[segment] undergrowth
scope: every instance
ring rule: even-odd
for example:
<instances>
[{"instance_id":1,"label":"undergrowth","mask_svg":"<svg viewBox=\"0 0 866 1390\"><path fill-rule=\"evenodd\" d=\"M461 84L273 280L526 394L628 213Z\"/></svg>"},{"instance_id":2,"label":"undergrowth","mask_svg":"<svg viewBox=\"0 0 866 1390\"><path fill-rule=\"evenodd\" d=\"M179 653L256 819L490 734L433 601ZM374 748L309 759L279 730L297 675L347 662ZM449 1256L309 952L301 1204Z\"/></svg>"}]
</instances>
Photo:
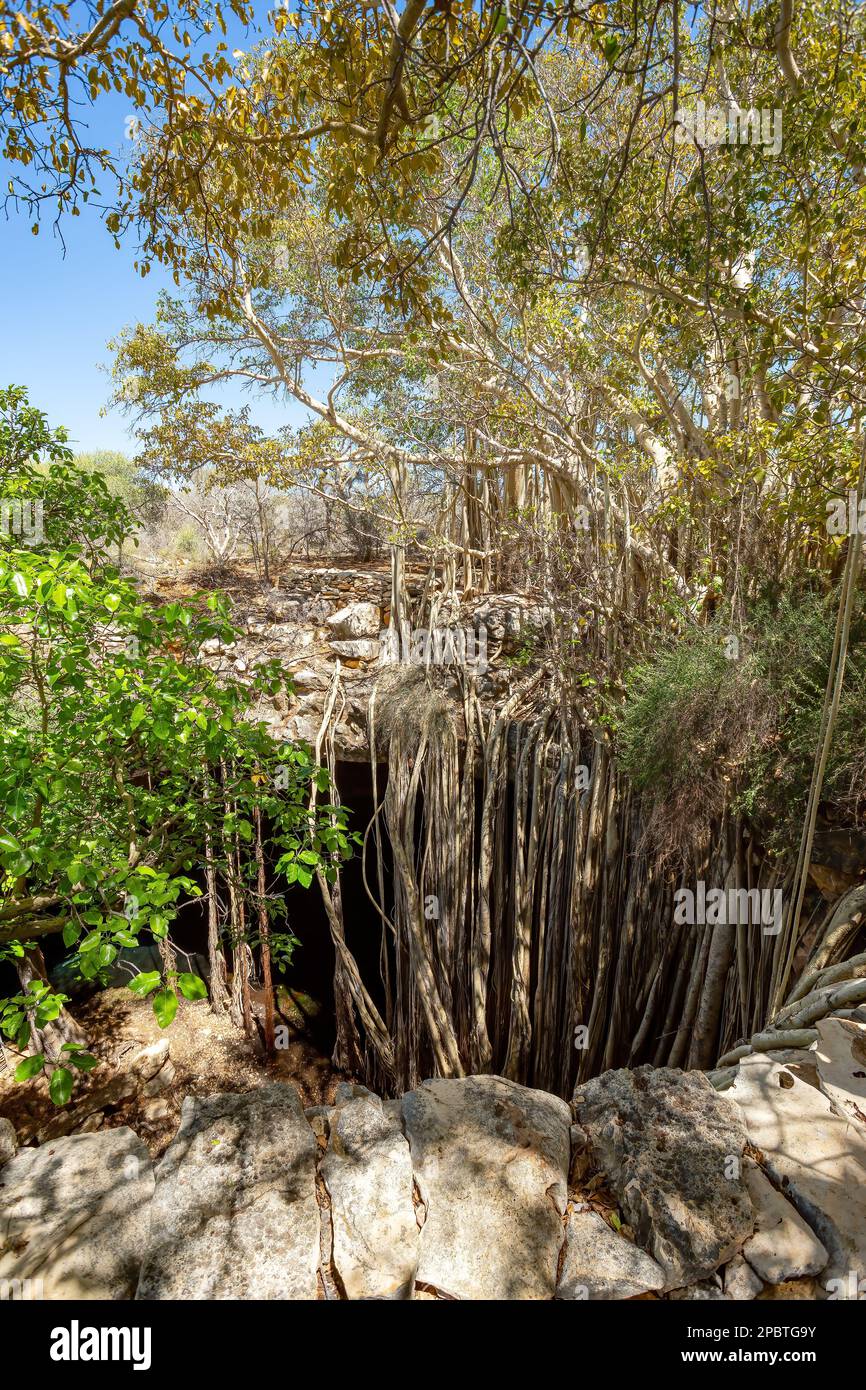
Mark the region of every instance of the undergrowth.
<instances>
[{"instance_id":1,"label":"undergrowth","mask_svg":"<svg viewBox=\"0 0 866 1390\"><path fill-rule=\"evenodd\" d=\"M819 596L809 592L756 608L738 633L718 623L695 629L627 673L625 705L619 722L617 742L620 762L637 788L647 793L652 805L649 835L659 849L675 849L712 830L726 809L744 814L769 847L780 852L797 847L820 729L828 669L833 645L838 595ZM843 693L823 786L822 809L829 818L856 824L862 821L865 803L864 713L866 694L866 618L860 598L853 617Z\"/></svg>"}]
</instances>

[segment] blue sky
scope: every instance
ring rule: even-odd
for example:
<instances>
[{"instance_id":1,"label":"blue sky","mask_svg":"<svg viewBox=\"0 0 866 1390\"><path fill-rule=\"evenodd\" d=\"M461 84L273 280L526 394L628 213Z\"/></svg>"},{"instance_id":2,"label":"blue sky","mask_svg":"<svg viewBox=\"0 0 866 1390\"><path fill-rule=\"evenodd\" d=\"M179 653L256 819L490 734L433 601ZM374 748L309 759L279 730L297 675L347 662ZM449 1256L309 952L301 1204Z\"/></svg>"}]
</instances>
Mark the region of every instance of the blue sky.
<instances>
[{"instance_id":1,"label":"blue sky","mask_svg":"<svg viewBox=\"0 0 866 1390\"><path fill-rule=\"evenodd\" d=\"M26 385L32 403L46 412L52 425L66 425L75 449L118 449L134 453L131 421L116 410L102 417L111 382L101 367L111 364L107 343L125 324L152 319L160 289L174 289L169 276L155 268L144 280L134 270L135 248L131 240L118 251L95 210L84 207L80 218L64 217L62 227L66 250L53 231L49 213L36 237L31 232L32 218L10 206L6 220L0 219L0 264L3 278L0 293L0 383ZM124 119L133 110L128 100L112 93L100 99L87 118L93 141L118 151L124 147ZM266 429L300 421L305 414L290 400L283 407L269 399L253 406L254 420ZM253 37L236 26L228 34L229 47L251 48ZM218 398L228 405L237 405L251 397L227 390ZM12 170L0 159L0 177L4 188Z\"/></svg>"}]
</instances>

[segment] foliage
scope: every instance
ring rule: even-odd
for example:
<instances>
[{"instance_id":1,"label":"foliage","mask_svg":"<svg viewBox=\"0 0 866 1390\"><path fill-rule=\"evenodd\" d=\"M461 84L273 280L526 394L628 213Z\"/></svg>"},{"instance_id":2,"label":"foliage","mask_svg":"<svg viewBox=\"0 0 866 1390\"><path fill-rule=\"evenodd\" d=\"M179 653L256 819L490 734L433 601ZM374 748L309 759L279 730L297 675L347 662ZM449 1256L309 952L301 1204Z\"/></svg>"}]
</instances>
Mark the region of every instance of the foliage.
<instances>
[{"instance_id":1,"label":"foliage","mask_svg":"<svg viewBox=\"0 0 866 1390\"><path fill-rule=\"evenodd\" d=\"M503 524L515 507L534 507L539 538L584 511L589 520L578 551L588 592L603 615L637 609L639 621L663 625L674 602L707 614L721 598L753 603L768 581L806 570L834 577L840 549L825 527L827 501L853 485L858 448L850 425L862 409L866 327L859 305L863 278L862 118L854 98L864 85L866 47L852 13L812 0L799 12L800 76L792 85L785 50L768 39L769 11L726 18L701 7L687 32L672 33L670 13L616 5L580 13L546 10L551 28L533 35L532 61L478 130L472 99L488 89L475 60L504 48L519 69L515 36L530 10L514 8L502 33L481 14L406 14L411 37L399 75L409 107L390 105L384 141L377 141L386 32L351 3L276 17L272 40L237 61L237 106L218 114L196 106L141 151L141 182L158 206L158 244L176 272L181 294L162 298L154 325L131 325L116 341L116 402L137 416L145 464L186 475L208 466L221 481L253 474L279 488L303 481L394 540L423 539L438 565L454 546L501 552ZM295 435L264 436L246 413L222 412L204 397L225 379L290 394L314 419ZM750 137L707 144L682 122L700 103L732 113L754 110L781 120L781 150ZM448 40L467 65L434 74L436 44ZM206 148L195 184L182 176L191 142ZM440 140L423 141L424 111L441 122ZM600 656L614 644L601 619L593 638ZM463 521L462 492L470 475L477 498ZM549 553L540 538L525 561Z\"/></svg>"},{"instance_id":2,"label":"foliage","mask_svg":"<svg viewBox=\"0 0 866 1390\"><path fill-rule=\"evenodd\" d=\"M76 468L83 472L97 472L104 478L112 495L120 498L129 511L139 522L153 524L161 520L164 514L166 501L165 489L150 479L138 464L133 462L126 454L111 450L97 450L92 452L76 454L73 461Z\"/></svg>"},{"instance_id":3,"label":"foliage","mask_svg":"<svg viewBox=\"0 0 866 1390\"><path fill-rule=\"evenodd\" d=\"M124 93L140 121L159 114L186 83L213 99L230 72L226 43L219 42L212 53L202 52L199 42L216 28L225 34L227 14L246 21L251 9L241 0L228 0L225 5L204 4L201 0L99 0L87 7L86 22L79 28L80 8L34 0L16 0L16 4L0 3L0 135L4 157L18 174L9 181L9 194L37 215L48 199L59 209L78 216L80 204L101 197L97 179L105 175L123 200L126 183L124 165L110 149L93 145L82 113L111 91ZM117 231L120 214L109 202L105 210L108 227Z\"/></svg>"},{"instance_id":4,"label":"foliage","mask_svg":"<svg viewBox=\"0 0 866 1390\"><path fill-rule=\"evenodd\" d=\"M619 757L635 786L648 793L653 804L655 831L669 843L679 842L719 821L726 807L742 811L774 850L796 849L819 734L827 671L834 638L835 596L806 591L758 606L743 630L733 635L722 622L692 629L628 671L626 697L617 730ZM853 622L846 685L825 780L825 801L861 820L863 811L862 699L866 677L866 629L861 604Z\"/></svg>"},{"instance_id":5,"label":"foliage","mask_svg":"<svg viewBox=\"0 0 866 1390\"><path fill-rule=\"evenodd\" d=\"M0 739L0 942L20 956L21 946L60 932L82 977L97 980L121 950L151 939L164 942L182 905L202 894L195 876L207 840L241 845L241 885L254 883L253 826L258 815L267 827L269 850L306 887L319 866L327 876L351 848L340 814L308 811L310 786L327 791L328 774L314 766L307 748L279 746L251 716L258 697L287 686L275 663L260 666L250 686L218 678L200 659L203 642L234 640L226 602L219 594L197 595L190 603L150 607L108 561L108 548L130 532L130 517L99 474L76 471L61 435L53 434L19 389L0 393L0 428L4 442L3 495L25 505L42 501L45 535L38 541L13 533L0 536L0 693L5 713ZM64 1000L39 986L5 1004L2 1029L22 1051L33 1027L40 1028ZM183 975L138 977L136 989L155 993L154 1009L162 1026L171 1020L179 991L193 998L201 984ZM274 915L280 905L269 899L263 906Z\"/></svg>"}]
</instances>

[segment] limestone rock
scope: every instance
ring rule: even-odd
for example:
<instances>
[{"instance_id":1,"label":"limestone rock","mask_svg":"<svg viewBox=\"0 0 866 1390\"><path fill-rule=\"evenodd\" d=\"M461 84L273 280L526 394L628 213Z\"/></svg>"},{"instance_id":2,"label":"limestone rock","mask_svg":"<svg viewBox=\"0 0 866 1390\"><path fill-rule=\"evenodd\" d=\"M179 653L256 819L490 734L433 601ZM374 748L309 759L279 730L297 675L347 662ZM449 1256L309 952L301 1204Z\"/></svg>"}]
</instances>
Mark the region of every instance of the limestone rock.
<instances>
[{"instance_id":1,"label":"limestone rock","mask_svg":"<svg viewBox=\"0 0 866 1390\"><path fill-rule=\"evenodd\" d=\"M829 1262L820 1280L824 1284L847 1277L850 1270L866 1270L866 1134L860 1125L837 1114L826 1096L758 1053L742 1059L735 1083L727 1094L741 1105L750 1141L761 1154L761 1164L774 1184L789 1198L829 1253Z\"/></svg>"},{"instance_id":2,"label":"limestone rock","mask_svg":"<svg viewBox=\"0 0 866 1390\"><path fill-rule=\"evenodd\" d=\"M18 1141L16 1131L10 1120L0 1117L0 1166L6 1162L14 1156L18 1148Z\"/></svg>"},{"instance_id":3,"label":"limestone rock","mask_svg":"<svg viewBox=\"0 0 866 1390\"><path fill-rule=\"evenodd\" d=\"M35 1148L23 1149L0 1169L0 1207L4 1213L0 1229L0 1279L41 1279L45 1299L128 1299L134 1292L146 1244L154 1185L153 1170L147 1150L133 1131L125 1127L64 1137Z\"/></svg>"},{"instance_id":4,"label":"limestone rock","mask_svg":"<svg viewBox=\"0 0 866 1390\"><path fill-rule=\"evenodd\" d=\"M105 1123L105 1115L101 1112L97 1112L87 1116L78 1127L76 1133L92 1133L102 1129Z\"/></svg>"},{"instance_id":5,"label":"limestone rock","mask_svg":"<svg viewBox=\"0 0 866 1390\"><path fill-rule=\"evenodd\" d=\"M377 637L380 629L380 611L376 604L369 602L352 602L326 618L325 623L335 638L349 640Z\"/></svg>"},{"instance_id":6,"label":"limestone rock","mask_svg":"<svg viewBox=\"0 0 866 1390\"><path fill-rule=\"evenodd\" d=\"M769 1283L778 1283L819 1273L827 1264L828 1252L789 1201L776 1190L756 1164L747 1159L745 1169L745 1179L756 1213L755 1233L743 1246L743 1255L762 1280Z\"/></svg>"},{"instance_id":7,"label":"limestone rock","mask_svg":"<svg viewBox=\"0 0 866 1390\"><path fill-rule=\"evenodd\" d=\"M820 1084L813 1042L811 1048L789 1049L784 1049L768 1051L764 1055L783 1066L799 1079L820 1090Z\"/></svg>"},{"instance_id":8,"label":"limestone rock","mask_svg":"<svg viewBox=\"0 0 866 1390\"><path fill-rule=\"evenodd\" d=\"M328 645L334 653L346 659L368 661L372 661L379 657L380 645L379 640L365 639L354 639L352 640L340 640L330 641Z\"/></svg>"},{"instance_id":9,"label":"limestone rock","mask_svg":"<svg viewBox=\"0 0 866 1390\"><path fill-rule=\"evenodd\" d=\"M727 1299L737 1301L747 1301L756 1298L764 1286L763 1281L754 1270L741 1255L737 1255L725 1268L724 1277L724 1291Z\"/></svg>"},{"instance_id":10,"label":"limestone rock","mask_svg":"<svg viewBox=\"0 0 866 1390\"><path fill-rule=\"evenodd\" d=\"M549 1299L554 1296L559 1254L562 1246L569 1154L569 1109L557 1096L522 1087L497 1076L429 1080L402 1098L403 1126L411 1148L415 1178L427 1213L421 1234L417 1282L459 1299Z\"/></svg>"},{"instance_id":11,"label":"limestone rock","mask_svg":"<svg viewBox=\"0 0 866 1390\"><path fill-rule=\"evenodd\" d=\"M305 1108L305 1116L317 1138L328 1138L332 1107L326 1106L313 1106Z\"/></svg>"},{"instance_id":12,"label":"limestone rock","mask_svg":"<svg viewBox=\"0 0 866 1390\"><path fill-rule=\"evenodd\" d=\"M158 1072L142 1086L142 1093L146 1096L156 1096L167 1090L173 1085L176 1075L176 1070L172 1061L168 1058Z\"/></svg>"},{"instance_id":13,"label":"limestone rock","mask_svg":"<svg viewBox=\"0 0 866 1390\"><path fill-rule=\"evenodd\" d=\"M155 1077L168 1060L170 1046L168 1038L163 1038L141 1049L132 1059L130 1065L130 1070L145 1083Z\"/></svg>"},{"instance_id":14,"label":"limestone rock","mask_svg":"<svg viewBox=\"0 0 866 1390\"><path fill-rule=\"evenodd\" d=\"M857 1022L830 1017L816 1023L819 1039L815 1052L820 1087L839 1113L866 1127L866 1026Z\"/></svg>"},{"instance_id":15,"label":"limestone rock","mask_svg":"<svg viewBox=\"0 0 866 1390\"><path fill-rule=\"evenodd\" d=\"M319 1256L319 1213L315 1190L316 1143L294 1086L273 1084L245 1094L223 1094L205 1098L185 1097L179 1131L158 1166L150 1236L137 1294L138 1299L315 1299Z\"/></svg>"},{"instance_id":16,"label":"limestone rock","mask_svg":"<svg viewBox=\"0 0 866 1390\"><path fill-rule=\"evenodd\" d=\"M157 1124L171 1117L172 1111L170 1103L164 1098L156 1097L145 1101L141 1107L141 1112L145 1121L150 1124Z\"/></svg>"},{"instance_id":17,"label":"limestone rock","mask_svg":"<svg viewBox=\"0 0 866 1390\"><path fill-rule=\"evenodd\" d=\"M556 1298L567 1300L590 1299L627 1299L648 1291L661 1289L665 1282L664 1272L656 1262L637 1246L613 1230L598 1213L592 1210L571 1211L567 1227L565 1260L556 1294Z\"/></svg>"},{"instance_id":18,"label":"limestone rock","mask_svg":"<svg viewBox=\"0 0 866 1390\"><path fill-rule=\"evenodd\" d=\"M587 1136L596 1166L603 1172L639 1242L665 1270L667 1287L677 1287L699 1280L733 1256L753 1230L752 1206L742 1178L740 1163L746 1137L741 1115L725 1094L718 1093L702 1073L644 1066L633 1070L613 1070L577 1087L574 1096L575 1117Z\"/></svg>"},{"instance_id":19,"label":"limestone rock","mask_svg":"<svg viewBox=\"0 0 866 1390\"><path fill-rule=\"evenodd\" d=\"M291 673L291 677L295 691L299 694L307 692L324 692L329 687L332 677L330 672L324 669L318 669L309 665Z\"/></svg>"},{"instance_id":20,"label":"limestone rock","mask_svg":"<svg viewBox=\"0 0 866 1390\"><path fill-rule=\"evenodd\" d=\"M349 1299L410 1299L418 1257L419 1233L413 1202L413 1175L409 1147L397 1118L384 1112L381 1099L369 1094L346 1098L330 1114L330 1145L320 1170L330 1197L333 1238L332 1263Z\"/></svg>"},{"instance_id":21,"label":"limestone rock","mask_svg":"<svg viewBox=\"0 0 866 1390\"><path fill-rule=\"evenodd\" d=\"M335 1091L335 1104L339 1105L354 1098L362 1097L375 1099L375 1093L362 1084L349 1081L339 1081Z\"/></svg>"}]
</instances>

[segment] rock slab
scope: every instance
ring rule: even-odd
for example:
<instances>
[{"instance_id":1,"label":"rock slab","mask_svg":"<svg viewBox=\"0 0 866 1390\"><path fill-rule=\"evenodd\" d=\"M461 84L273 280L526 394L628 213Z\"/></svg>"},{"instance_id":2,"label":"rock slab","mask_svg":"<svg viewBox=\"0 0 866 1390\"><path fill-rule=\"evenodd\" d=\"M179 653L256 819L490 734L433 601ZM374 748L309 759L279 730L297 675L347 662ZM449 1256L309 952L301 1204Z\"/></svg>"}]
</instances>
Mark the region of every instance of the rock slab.
<instances>
[{"instance_id":1,"label":"rock slab","mask_svg":"<svg viewBox=\"0 0 866 1390\"><path fill-rule=\"evenodd\" d=\"M4 1117L0 1117L0 1166L14 1156L18 1148L18 1140L16 1131L10 1120Z\"/></svg>"},{"instance_id":2,"label":"rock slab","mask_svg":"<svg viewBox=\"0 0 866 1390\"><path fill-rule=\"evenodd\" d=\"M829 1018L816 1023L819 1039L814 1051L820 1088L831 1101L838 1113L866 1127L866 1026L855 1021Z\"/></svg>"},{"instance_id":3,"label":"rock slab","mask_svg":"<svg viewBox=\"0 0 866 1390\"><path fill-rule=\"evenodd\" d=\"M745 1170L746 1181L756 1214L755 1234L743 1246L743 1256L764 1282L776 1284L817 1274L827 1265L828 1252L811 1229L788 1200L774 1188L757 1164L747 1159Z\"/></svg>"},{"instance_id":4,"label":"rock slab","mask_svg":"<svg viewBox=\"0 0 866 1390\"><path fill-rule=\"evenodd\" d=\"M397 1116L384 1112L382 1101L373 1095L358 1095L343 1100L329 1115L329 1148L319 1168L331 1202L332 1264L348 1299L411 1299L418 1258L419 1230L413 1202L413 1177L410 1150Z\"/></svg>"},{"instance_id":5,"label":"rock slab","mask_svg":"<svg viewBox=\"0 0 866 1390\"><path fill-rule=\"evenodd\" d=\"M747 1134L738 1107L714 1088L702 1073L644 1066L633 1070L612 1070L576 1088L573 1102L576 1122L586 1136L595 1165L604 1175L639 1243L665 1271L666 1286L672 1289L700 1280L732 1257L752 1232L754 1217L740 1167Z\"/></svg>"},{"instance_id":6,"label":"rock slab","mask_svg":"<svg viewBox=\"0 0 866 1390\"><path fill-rule=\"evenodd\" d=\"M760 1153L760 1162L776 1188L792 1202L829 1254L829 1262L820 1280L829 1293L844 1298L850 1271L866 1272L866 1133L858 1122L841 1117L824 1094L758 1053L742 1059L736 1080L726 1095L732 1097L742 1108L750 1142Z\"/></svg>"},{"instance_id":7,"label":"rock slab","mask_svg":"<svg viewBox=\"0 0 866 1390\"><path fill-rule=\"evenodd\" d=\"M645 1292L662 1289L665 1282L664 1272L656 1262L636 1245L614 1231L597 1212L590 1210L574 1210L570 1215L567 1230L565 1258L556 1297L562 1300L604 1299L609 1300L628 1299Z\"/></svg>"},{"instance_id":8,"label":"rock slab","mask_svg":"<svg viewBox=\"0 0 866 1390\"><path fill-rule=\"evenodd\" d=\"M96 1133L62 1137L38 1147L21 1150L0 1169L0 1281L40 1280L42 1298L58 1300L116 1300L132 1298L145 1252L154 1182L149 1152L131 1129L120 1127Z\"/></svg>"},{"instance_id":9,"label":"rock slab","mask_svg":"<svg viewBox=\"0 0 866 1390\"><path fill-rule=\"evenodd\" d=\"M724 1291L727 1299L737 1301L748 1301L757 1297L764 1287L763 1281L742 1255L738 1255L725 1267L724 1278Z\"/></svg>"},{"instance_id":10,"label":"rock slab","mask_svg":"<svg viewBox=\"0 0 866 1390\"><path fill-rule=\"evenodd\" d=\"M347 640L377 638L380 627L380 611L378 605L371 602L359 601L348 604L325 619L325 624L331 631L335 638Z\"/></svg>"},{"instance_id":11,"label":"rock slab","mask_svg":"<svg viewBox=\"0 0 866 1390\"><path fill-rule=\"evenodd\" d=\"M185 1098L179 1130L156 1170L156 1188L149 1241L137 1293L138 1299L316 1299L319 1256L319 1211L315 1189L317 1144L294 1086L274 1083L249 1093Z\"/></svg>"},{"instance_id":12,"label":"rock slab","mask_svg":"<svg viewBox=\"0 0 866 1390\"><path fill-rule=\"evenodd\" d=\"M421 1232L417 1283L452 1298L476 1300L552 1299L555 1292L567 1194L570 1113L567 1105L557 1097L493 1076L429 1080L402 1098L403 1128L410 1144L415 1178L427 1213Z\"/></svg>"}]
</instances>

